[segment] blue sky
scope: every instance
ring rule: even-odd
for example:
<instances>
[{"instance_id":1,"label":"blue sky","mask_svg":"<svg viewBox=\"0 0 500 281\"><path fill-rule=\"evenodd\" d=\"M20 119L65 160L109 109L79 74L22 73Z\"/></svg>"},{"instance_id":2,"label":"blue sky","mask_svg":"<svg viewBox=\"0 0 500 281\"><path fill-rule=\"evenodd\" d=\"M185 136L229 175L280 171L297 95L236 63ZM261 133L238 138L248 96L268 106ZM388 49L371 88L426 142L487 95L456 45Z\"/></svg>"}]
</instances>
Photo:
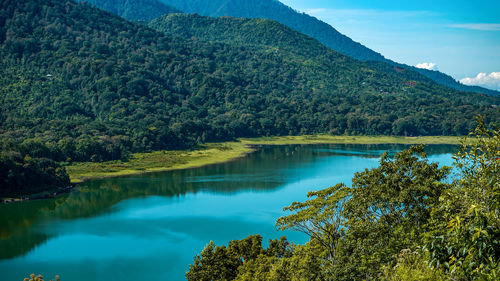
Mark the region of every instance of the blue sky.
<instances>
[{"instance_id":1,"label":"blue sky","mask_svg":"<svg viewBox=\"0 0 500 281\"><path fill-rule=\"evenodd\" d=\"M436 0L404 1L386 0L382 1L366 0L279 0L285 4L295 9L309 14L328 23L342 33L393 60L411 65L441 70L466 84L474 84L500 90L500 1L484 0L464 1Z\"/></svg>"}]
</instances>

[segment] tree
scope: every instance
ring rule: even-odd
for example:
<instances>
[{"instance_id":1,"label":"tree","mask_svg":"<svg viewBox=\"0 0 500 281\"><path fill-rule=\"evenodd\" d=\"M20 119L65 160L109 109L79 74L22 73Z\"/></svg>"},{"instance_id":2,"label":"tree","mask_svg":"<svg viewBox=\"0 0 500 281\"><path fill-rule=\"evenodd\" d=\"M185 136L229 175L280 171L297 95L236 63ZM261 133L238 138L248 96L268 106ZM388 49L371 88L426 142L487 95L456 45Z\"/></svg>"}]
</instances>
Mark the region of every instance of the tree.
<instances>
[{"instance_id":1,"label":"tree","mask_svg":"<svg viewBox=\"0 0 500 281\"><path fill-rule=\"evenodd\" d=\"M328 261L324 266L324 270L334 279L344 279L377 278L383 264L394 261L394 257L402 250L408 248L416 248L420 246L430 218L432 206L437 203L442 192L450 187L444 182L451 168L439 167L437 163L428 163L423 145L413 147L396 154L392 160L387 152L382 155L379 167L355 174L352 189L340 184L323 190L307 193L310 199L303 203L295 202L284 209L296 213L278 219L277 224L280 229L293 229L308 234L311 238L308 244L310 253L317 253L316 257Z\"/></svg>"},{"instance_id":2,"label":"tree","mask_svg":"<svg viewBox=\"0 0 500 281\"><path fill-rule=\"evenodd\" d=\"M467 280L498 280L500 276L500 135L498 128L492 130L485 127L482 118L478 118L478 127L462 142L460 151L455 156L455 165L460 171L460 176L454 183L455 188L449 190L441 199L443 203L433 212L434 230L431 234L427 246L431 254L431 264L437 268L444 269L457 278L463 278Z\"/></svg>"},{"instance_id":3,"label":"tree","mask_svg":"<svg viewBox=\"0 0 500 281\"><path fill-rule=\"evenodd\" d=\"M196 256L193 264L189 266L189 271L185 273L188 281L194 281L196 280L201 281L224 280L233 280L237 275L237 269L243 263L235 254L231 252L224 246L216 246L212 240L200 254Z\"/></svg>"},{"instance_id":4,"label":"tree","mask_svg":"<svg viewBox=\"0 0 500 281\"><path fill-rule=\"evenodd\" d=\"M379 167L355 174L351 191L351 198L346 202L344 213L347 219L347 227L344 252L346 254L344 267L338 269L344 271L349 270L351 275L357 274L356 278L376 278L380 273L381 265L395 262L395 256L403 249L417 250L421 246L424 232L426 232L432 206L438 203L440 196L444 190L448 189L449 185L443 182L449 173L450 167L439 167L437 163L428 163L423 145L411 147L395 155L391 160L387 152L382 155Z\"/></svg>"},{"instance_id":5,"label":"tree","mask_svg":"<svg viewBox=\"0 0 500 281\"><path fill-rule=\"evenodd\" d=\"M428 281L447 280L447 277L442 270L432 268L428 266L428 260L427 253L419 250L415 251L404 249L397 256L397 261L394 266L390 265L384 266L380 278L381 280L390 281Z\"/></svg>"},{"instance_id":6,"label":"tree","mask_svg":"<svg viewBox=\"0 0 500 281\"><path fill-rule=\"evenodd\" d=\"M306 234L315 242L319 243L325 250L325 255L321 257L328 261L332 266L335 262L339 247L339 243L343 236L345 225L345 219L343 215L343 209L345 201L348 200L349 190L342 184L338 184L334 186L323 190L308 193L307 197L312 199L303 202L294 202L289 206L284 208L285 211L290 211L296 213L277 219L277 225L280 230L293 229Z\"/></svg>"},{"instance_id":7,"label":"tree","mask_svg":"<svg viewBox=\"0 0 500 281\"><path fill-rule=\"evenodd\" d=\"M277 226L281 229L293 229L307 234L311 239L304 245L288 246L287 242L272 242L266 251L261 248L259 236L252 236L243 241L230 241L227 256L240 262L237 271L233 271L236 280L461 280L498 280L500 275L500 135L498 130L487 129L480 118L479 124L469 139L463 141L460 151L454 157L459 174L451 183L448 179L451 168L428 162L423 146L412 146L391 158L387 152L383 154L378 167L355 174L351 189L340 183L324 190L309 192L306 202L294 202L284 209L293 213L278 219ZM232 260L226 260L216 263L225 266Z\"/></svg>"},{"instance_id":8,"label":"tree","mask_svg":"<svg viewBox=\"0 0 500 281\"><path fill-rule=\"evenodd\" d=\"M352 198L346 202L344 213L348 220L348 227L356 229L358 223L376 223L386 226L388 230L398 231L397 227L402 227L400 234L413 234L417 235L425 230L425 226L430 216L432 205L437 203L442 192L450 187L444 181L450 171L450 167L439 167L437 163L428 163L423 145L415 146L396 154L392 160L386 151L381 157L379 167L355 174L351 191ZM411 230L417 232L407 232Z\"/></svg>"},{"instance_id":9,"label":"tree","mask_svg":"<svg viewBox=\"0 0 500 281\"><path fill-rule=\"evenodd\" d=\"M262 248L262 237L259 235L251 235L244 239L230 241L228 247L224 246L217 246L211 241L200 254L195 257L194 263L190 265L189 270L186 274L187 280L257 280L268 280L275 262L281 259L291 258L292 254L292 249L284 236L279 240L270 240L268 249Z\"/></svg>"}]
</instances>

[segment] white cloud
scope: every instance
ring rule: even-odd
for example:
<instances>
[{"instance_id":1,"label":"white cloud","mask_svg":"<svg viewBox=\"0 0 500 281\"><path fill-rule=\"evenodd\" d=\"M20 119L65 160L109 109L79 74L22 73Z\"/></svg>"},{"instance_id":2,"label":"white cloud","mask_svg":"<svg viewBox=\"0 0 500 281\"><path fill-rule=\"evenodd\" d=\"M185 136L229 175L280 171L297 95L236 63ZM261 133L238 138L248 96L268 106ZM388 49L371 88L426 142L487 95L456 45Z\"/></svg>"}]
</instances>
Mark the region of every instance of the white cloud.
<instances>
[{"instance_id":1,"label":"white cloud","mask_svg":"<svg viewBox=\"0 0 500 281\"><path fill-rule=\"evenodd\" d=\"M471 78L467 77L460 80L460 82L466 85L476 85L481 86L492 89L499 90L500 90L500 72L491 72L490 74L484 73L480 73L475 77Z\"/></svg>"},{"instance_id":2,"label":"white cloud","mask_svg":"<svg viewBox=\"0 0 500 281\"><path fill-rule=\"evenodd\" d=\"M471 23L469 24L457 24L449 25L449 27L456 28L466 29L471 30L492 31L500 31L500 24L496 23L492 24L482 23Z\"/></svg>"},{"instance_id":3,"label":"white cloud","mask_svg":"<svg viewBox=\"0 0 500 281\"><path fill-rule=\"evenodd\" d=\"M430 70L438 70L438 67L436 63L428 62L430 63L426 62L422 62L424 63L420 63L415 66L418 68Z\"/></svg>"}]
</instances>

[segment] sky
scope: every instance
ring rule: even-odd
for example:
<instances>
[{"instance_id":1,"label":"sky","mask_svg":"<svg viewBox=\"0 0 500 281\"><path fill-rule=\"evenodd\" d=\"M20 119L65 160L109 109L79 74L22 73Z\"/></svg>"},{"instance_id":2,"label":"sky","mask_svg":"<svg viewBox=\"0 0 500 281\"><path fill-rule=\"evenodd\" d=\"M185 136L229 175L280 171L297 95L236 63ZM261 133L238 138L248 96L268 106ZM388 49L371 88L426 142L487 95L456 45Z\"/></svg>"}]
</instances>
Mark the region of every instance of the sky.
<instances>
[{"instance_id":1,"label":"sky","mask_svg":"<svg viewBox=\"0 0 500 281\"><path fill-rule=\"evenodd\" d=\"M279 0L284 4L326 22L345 35L392 60L414 66L436 70L446 73L465 84L478 85L488 88L500 90L500 1L496 0L422 0L416 1L386 0L382 1L366 0Z\"/></svg>"}]
</instances>

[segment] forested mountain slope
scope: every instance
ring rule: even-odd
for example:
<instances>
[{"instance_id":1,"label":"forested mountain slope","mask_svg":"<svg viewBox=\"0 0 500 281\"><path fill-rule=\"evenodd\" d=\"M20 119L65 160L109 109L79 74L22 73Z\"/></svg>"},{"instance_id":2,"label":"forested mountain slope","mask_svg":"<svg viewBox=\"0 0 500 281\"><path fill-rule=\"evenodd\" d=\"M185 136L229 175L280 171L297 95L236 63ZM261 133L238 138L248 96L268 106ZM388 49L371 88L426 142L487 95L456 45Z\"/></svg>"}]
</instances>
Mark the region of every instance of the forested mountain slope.
<instances>
[{"instance_id":1,"label":"forested mountain slope","mask_svg":"<svg viewBox=\"0 0 500 281\"><path fill-rule=\"evenodd\" d=\"M202 15L214 17L225 16L252 18L263 18L277 21L300 32L316 39L325 45L337 51L359 60L370 61L382 61L401 68L409 68L425 76L442 85L463 91L474 92L492 95L500 95L500 92L476 86L469 86L461 84L450 76L441 72L418 68L398 63L384 57L380 54L372 50L344 35L328 24L304 13L300 13L285 5L277 0L160 0L163 2L187 13L197 13Z\"/></svg>"},{"instance_id":2,"label":"forested mountain slope","mask_svg":"<svg viewBox=\"0 0 500 281\"><path fill-rule=\"evenodd\" d=\"M252 136L322 133L418 135L465 134L473 125L473 116L484 113L487 121L499 121L498 98L460 93L433 83L410 80L400 72L379 67L373 68L326 48L319 50L313 59L281 48L255 48L208 42L167 35L91 7L87 4L58 0L2 1L0 23L0 51L2 75L0 79L0 136L5 140L20 142L30 137L52 145L51 157L55 159L92 160L120 159L125 151L141 151L154 149L190 147L199 142L223 140ZM296 40L312 42L308 37L298 35Z\"/></svg>"},{"instance_id":3,"label":"forested mountain slope","mask_svg":"<svg viewBox=\"0 0 500 281\"><path fill-rule=\"evenodd\" d=\"M77 2L87 2L96 7L110 12L132 21L149 21L157 17L168 14L175 13L179 13L182 12L157 0L77 0Z\"/></svg>"},{"instance_id":4,"label":"forested mountain slope","mask_svg":"<svg viewBox=\"0 0 500 281\"><path fill-rule=\"evenodd\" d=\"M193 37L204 41L219 42L235 45L260 47L264 46L271 47L278 47L282 50L292 51L296 55L311 58L317 55L318 50L323 52L325 48L321 43L272 20L225 17L226 16L216 18L210 17L200 16L196 14L172 14L160 17L151 21L149 25L154 28L169 34L173 34L189 38ZM388 71L397 71L409 79L414 79L420 81L429 81L434 80L421 73L420 69L399 64L387 64L382 62L370 61L366 61L366 65L371 68L382 68ZM437 71L427 71L434 78L439 78L443 83L439 83L453 88L454 79L450 77L444 77L446 75ZM464 86L464 91L470 91L476 89L478 93L482 91L479 87ZM491 96L496 94L492 91Z\"/></svg>"},{"instance_id":5,"label":"forested mountain slope","mask_svg":"<svg viewBox=\"0 0 500 281\"><path fill-rule=\"evenodd\" d=\"M246 18L262 18L274 20L286 25L300 32L317 39L321 42L335 50L357 59L364 60L385 60L382 55L371 50L340 33L329 25L315 18L304 13L300 13L276 0L192 0L160 0L163 2L187 13L197 13L201 15L214 17L227 16Z\"/></svg>"},{"instance_id":6,"label":"forested mountain slope","mask_svg":"<svg viewBox=\"0 0 500 281\"><path fill-rule=\"evenodd\" d=\"M226 17L213 18L196 14L186 14L174 14L161 16L151 21L147 26L170 35L176 35L184 38L215 43L223 43L256 51L269 50L282 53L287 53L288 56L300 57L303 59L312 59L327 54L333 54L337 55L337 53L311 37L302 34L282 24L275 21L264 19L257 19ZM363 63L355 62L359 65L363 65ZM351 59L351 64L355 61Z\"/></svg>"}]
</instances>

